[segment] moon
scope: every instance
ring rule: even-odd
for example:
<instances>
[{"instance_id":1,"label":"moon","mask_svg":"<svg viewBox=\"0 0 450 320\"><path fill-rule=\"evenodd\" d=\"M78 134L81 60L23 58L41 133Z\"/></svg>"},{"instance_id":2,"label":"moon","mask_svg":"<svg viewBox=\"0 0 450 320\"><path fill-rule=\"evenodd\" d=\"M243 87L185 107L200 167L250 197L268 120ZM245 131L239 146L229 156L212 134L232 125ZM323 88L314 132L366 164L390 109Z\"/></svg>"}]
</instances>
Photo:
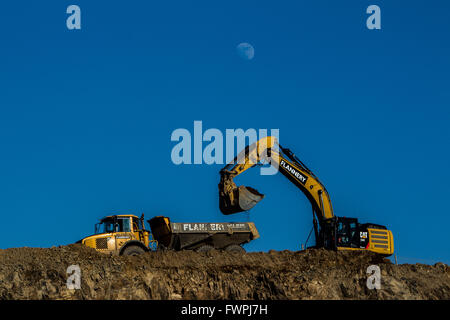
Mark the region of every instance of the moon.
<instances>
[{"instance_id":1,"label":"moon","mask_svg":"<svg viewBox=\"0 0 450 320\"><path fill-rule=\"evenodd\" d=\"M254 48L251 44L247 43L240 43L236 48L238 55L245 60L252 60L254 57L255 52Z\"/></svg>"}]
</instances>

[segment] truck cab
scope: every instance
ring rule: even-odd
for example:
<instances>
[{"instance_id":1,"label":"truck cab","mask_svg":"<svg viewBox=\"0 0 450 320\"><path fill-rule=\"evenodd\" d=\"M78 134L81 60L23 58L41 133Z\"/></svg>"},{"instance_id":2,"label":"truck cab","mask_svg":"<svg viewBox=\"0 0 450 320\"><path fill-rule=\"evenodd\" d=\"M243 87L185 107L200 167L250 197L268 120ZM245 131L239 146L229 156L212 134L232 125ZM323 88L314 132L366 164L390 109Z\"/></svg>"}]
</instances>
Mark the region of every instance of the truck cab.
<instances>
[{"instance_id":1,"label":"truck cab","mask_svg":"<svg viewBox=\"0 0 450 320\"><path fill-rule=\"evenodd\" d=\"M102 218L99 223L95 224L95 230L94 234L83 239L77 242L95 249L100 252L121 255L137 255L151 250L156 247L156 241L153 240L151 234L145 227L143 217L139 218L134 215L129 214L127 215L113 215Z\"/></svg>"}]
</instances>

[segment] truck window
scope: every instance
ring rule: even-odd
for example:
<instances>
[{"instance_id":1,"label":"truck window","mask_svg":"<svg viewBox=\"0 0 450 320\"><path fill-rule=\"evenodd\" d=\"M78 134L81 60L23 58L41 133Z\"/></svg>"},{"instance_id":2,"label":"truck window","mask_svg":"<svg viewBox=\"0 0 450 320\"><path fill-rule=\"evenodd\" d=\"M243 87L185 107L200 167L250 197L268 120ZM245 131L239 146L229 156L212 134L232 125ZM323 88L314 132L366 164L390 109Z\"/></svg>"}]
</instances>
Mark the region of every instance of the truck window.
<instances>
[{"instance_id":1,"label":"truck window","mask_svg":"<svg viewBox=\"0 0 450 320\"><path fill-rule=\"evenodd\" d=\"M104 232L106 233L110 233L114 231L114 224L112 220L110 221L108 221L104 222Z\"/></svg>"},{"instance_id":2,"label":"truck window","mask_svg":"<svg viewBox=\"0 0 450 320\"><path fill-rule=\"evenodd\" d=\"M117 221L117 228L116 232L131 232L131 223L130 218L118 218Z\"/></svg>"},{"instance_id":3,"label":"truck window","mask_svg":"<svg viewBox=\"0 0 450 320\"><path fill-rule=\"evenodd\" d=\"M137 230L141 229L140 223L139 219L133 217L132 219L133 225L133 231L139 231Z\"/></svg>"},{"instance_id":4,"label":"truck window","mask_svg":"<svg viewBox=\"0 0 450 320\"><path fill-rule=\"evenodd\" d=\"M95 234L105 233L109 233L114 232L114 221L111 219L106 219L100 222L101 223L96 224L95 229Z\"/></svg>"}]
</instances>

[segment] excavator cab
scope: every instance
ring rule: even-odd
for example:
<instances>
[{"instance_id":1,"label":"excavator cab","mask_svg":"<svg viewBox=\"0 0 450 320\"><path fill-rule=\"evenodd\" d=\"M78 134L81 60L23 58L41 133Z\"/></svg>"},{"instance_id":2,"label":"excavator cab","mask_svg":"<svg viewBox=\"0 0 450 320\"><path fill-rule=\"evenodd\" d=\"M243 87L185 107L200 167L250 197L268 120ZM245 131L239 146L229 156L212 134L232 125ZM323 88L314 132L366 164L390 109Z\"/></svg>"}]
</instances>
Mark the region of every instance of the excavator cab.
<instances>
[{"instance_id":1,"label":"excavator cab","mask_svg":"<svg viewBox=\"0 0 450 320\"><path fill-rule=\"evenodd\" d=\"M336 218L322 224L319 235L319 240L318 245L329 249L340 250L364 250L366 249L378 253L384 256L389 256L393 254L394 246L392 232L384 226L372 223L360 224L356 218L340 217L334 217Z\"/></svg>"}]
</instances>

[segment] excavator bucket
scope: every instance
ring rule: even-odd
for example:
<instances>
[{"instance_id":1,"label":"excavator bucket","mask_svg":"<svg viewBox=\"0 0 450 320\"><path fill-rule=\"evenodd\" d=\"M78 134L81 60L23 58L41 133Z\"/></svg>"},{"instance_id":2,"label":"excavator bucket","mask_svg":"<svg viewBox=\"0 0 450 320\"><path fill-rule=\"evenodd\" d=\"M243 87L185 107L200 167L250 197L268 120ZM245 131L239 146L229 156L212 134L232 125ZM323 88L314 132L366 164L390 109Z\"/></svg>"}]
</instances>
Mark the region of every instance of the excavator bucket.
<instances>
[{"instance_id":1,"label":"excavator bucket","mask_svg":"<svg viewBox=\"0 0 450 320\"><path fill-rule=\"evenodd\" d=\"M238 188L234 188L231 193L220 192L219 197L219 207L221 211L224 215L228 215L249 210L252 208L260 201L264 198L264 195L259 193L258 191L250 187L240 186Z\"/></svg>"}]
</instances>

